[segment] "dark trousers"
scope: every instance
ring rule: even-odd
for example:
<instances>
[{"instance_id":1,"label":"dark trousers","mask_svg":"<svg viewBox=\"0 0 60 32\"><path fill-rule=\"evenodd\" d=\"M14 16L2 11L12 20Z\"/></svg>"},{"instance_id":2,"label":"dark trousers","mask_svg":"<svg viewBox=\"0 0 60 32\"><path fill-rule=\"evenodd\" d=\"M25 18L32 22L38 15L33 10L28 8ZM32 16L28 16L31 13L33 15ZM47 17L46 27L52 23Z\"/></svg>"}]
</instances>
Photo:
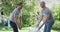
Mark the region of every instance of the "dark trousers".
<instances>
[{"instance_id":1,"label":"dark trousers","mask_svg":"<svg viewBox=\"0 0 60 32\"><path fill-rule=\"evenodd\" d=\"M16 23L12 21L10 21L10 24L13 29L14 32L18 32L18 29Z\"/></svg>"},{"instance_id":2,"label":"dark trousers","mask_svg":"<svg viewBox=\"0 0 60 32\"><path fill-rule=\"evenodd\" d=\"M1 22L2 20L2 27L3 29L5 25L4 24L4 20L2 18Z\"/></svg>"},{"instance_id":3,"label":"dark trousers","mask_svg":"<svg viewBox=\"0 0 60 32\"><path fill-rule=\"evenodd\" d=\"M54 23L54 20L48 20L45 25L44 32L51 32L51 29Z\"/></svg>"}]
</instances>

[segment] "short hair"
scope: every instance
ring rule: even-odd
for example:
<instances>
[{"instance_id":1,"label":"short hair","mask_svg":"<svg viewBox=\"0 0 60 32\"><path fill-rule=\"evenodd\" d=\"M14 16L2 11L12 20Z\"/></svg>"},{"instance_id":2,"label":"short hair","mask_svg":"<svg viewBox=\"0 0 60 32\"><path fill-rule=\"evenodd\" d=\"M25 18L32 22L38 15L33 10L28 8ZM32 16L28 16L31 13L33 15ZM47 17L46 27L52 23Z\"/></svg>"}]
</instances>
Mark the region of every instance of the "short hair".
<instances>
[{"instance_id":1,"label":"short hair","mask_svg":"<svg viewBox=\"0 0 60 32\"><path fill-rule=\"evenodd\" d=\"M2 10L1 15L4 15L3 11Z\"/></svg>"},{"instance_id":2,"label":"short hair","mask_svg":"<svg viewBox=\"0 0 60 32\"><path fill-rule=\"evenodd\" d=\"M41 1L40 4L44 3L45 5L45 1Z\"/></svg>"},{"instance_id":3,"label":"short hair","mask_svg":"<svg viewBox=\"0 0 60 32\"><path fill-rule=\"evenodd\" d=\"M21 2L16 5L22 5L24 3Z\"/></svg>"}]
</instances>

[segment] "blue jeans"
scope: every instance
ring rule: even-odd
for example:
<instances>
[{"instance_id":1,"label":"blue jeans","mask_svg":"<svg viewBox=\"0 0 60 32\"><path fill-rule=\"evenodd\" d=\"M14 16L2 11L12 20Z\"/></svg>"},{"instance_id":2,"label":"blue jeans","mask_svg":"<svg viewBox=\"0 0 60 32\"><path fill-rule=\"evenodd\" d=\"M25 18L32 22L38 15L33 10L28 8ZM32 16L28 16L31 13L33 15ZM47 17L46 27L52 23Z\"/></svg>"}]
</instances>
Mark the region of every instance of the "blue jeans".
<instances>
[{"instance_id":1,"label":"blue jeans","mask_svg":"<svg viewBox=\"0 0 60 32\"><path fill-rule=\"evenodd\" d=\"M10 25L10 20L8 18L8 28L9 30L11 26Z\"/></svg>"},{"instance_id":2,"label":"blue jeans","mask_svg":"<svg viewBox=\"0 0 60 32\"><path fill-rule=\"evenodd\" d=\"M4 28L4 20L2 18L1 22L2 20L2 28Z\"/></svg>"},{"instance_id":3,"label":"blue jeans","mask_svg":"<svg viewBox=\"0 0 60 32\"><path fill-rule=\"evenodd\" d=\"M51 29L54 23L54 20L48 20L45 25L44 32L51 32Z\"/></svg>"},{"instance_id":4,"label":"blue jeans","mask_svg":"<svg viewBox=\"0 0 60 32\"><path fill-rule=\"evenodd\" d=\"M14 32L18 32L18 29L16 23L12 21L10 21L10 24L14 31Z\"/></svg>"}]
</instances>

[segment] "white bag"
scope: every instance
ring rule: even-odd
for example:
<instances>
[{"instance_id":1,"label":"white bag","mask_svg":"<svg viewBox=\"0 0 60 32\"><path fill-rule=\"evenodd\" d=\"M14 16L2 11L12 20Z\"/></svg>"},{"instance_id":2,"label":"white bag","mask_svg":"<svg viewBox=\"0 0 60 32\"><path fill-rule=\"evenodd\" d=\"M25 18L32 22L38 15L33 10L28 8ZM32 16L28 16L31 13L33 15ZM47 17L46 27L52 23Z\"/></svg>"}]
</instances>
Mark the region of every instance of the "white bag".
<instances>
[{"instance_id":1,"label":"white bag","mask_svg":"<svg viewBox=\"0 0 60 32\"><path fill-rule=\"evenodd\" d=\"M37 29L39 28L33 28L28 31L30 32L39 32L41 31Z\"/></svg>"}]
</instances>

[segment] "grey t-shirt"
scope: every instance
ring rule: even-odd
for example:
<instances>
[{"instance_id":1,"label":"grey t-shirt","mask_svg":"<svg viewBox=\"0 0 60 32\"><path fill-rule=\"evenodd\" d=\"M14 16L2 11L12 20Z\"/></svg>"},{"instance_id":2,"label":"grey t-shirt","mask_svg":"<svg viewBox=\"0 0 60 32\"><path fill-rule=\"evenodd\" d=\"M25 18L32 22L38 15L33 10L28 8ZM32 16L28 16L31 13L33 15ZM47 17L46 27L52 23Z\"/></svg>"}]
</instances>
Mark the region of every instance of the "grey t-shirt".
<instances>
[{"instance_id":1,"label":"grey t-shirt","mask_svg":"<svg viewBox=\"0 0 60 32\"><path fill-rule=\"evenodd\" d=\"M53 19L52 13L50 9L46 7L42 9L42 15L45 19L46 15L47 15L49 19L47 20Z\"/></svg>"},{"instance_id":2,"label":"grey t-shirt","mask_svg":"<svg viewBox=\"0 0 60 32\"><path fill-rule=\"evenodd\" d=\"M16 8L15 8L13 12L11 13L10 18L11 21L14 21L14 13L17 17L18 20L19 17L19 13L21 17L21 13L20 9Z\"/></svg>"}]
</instances>

